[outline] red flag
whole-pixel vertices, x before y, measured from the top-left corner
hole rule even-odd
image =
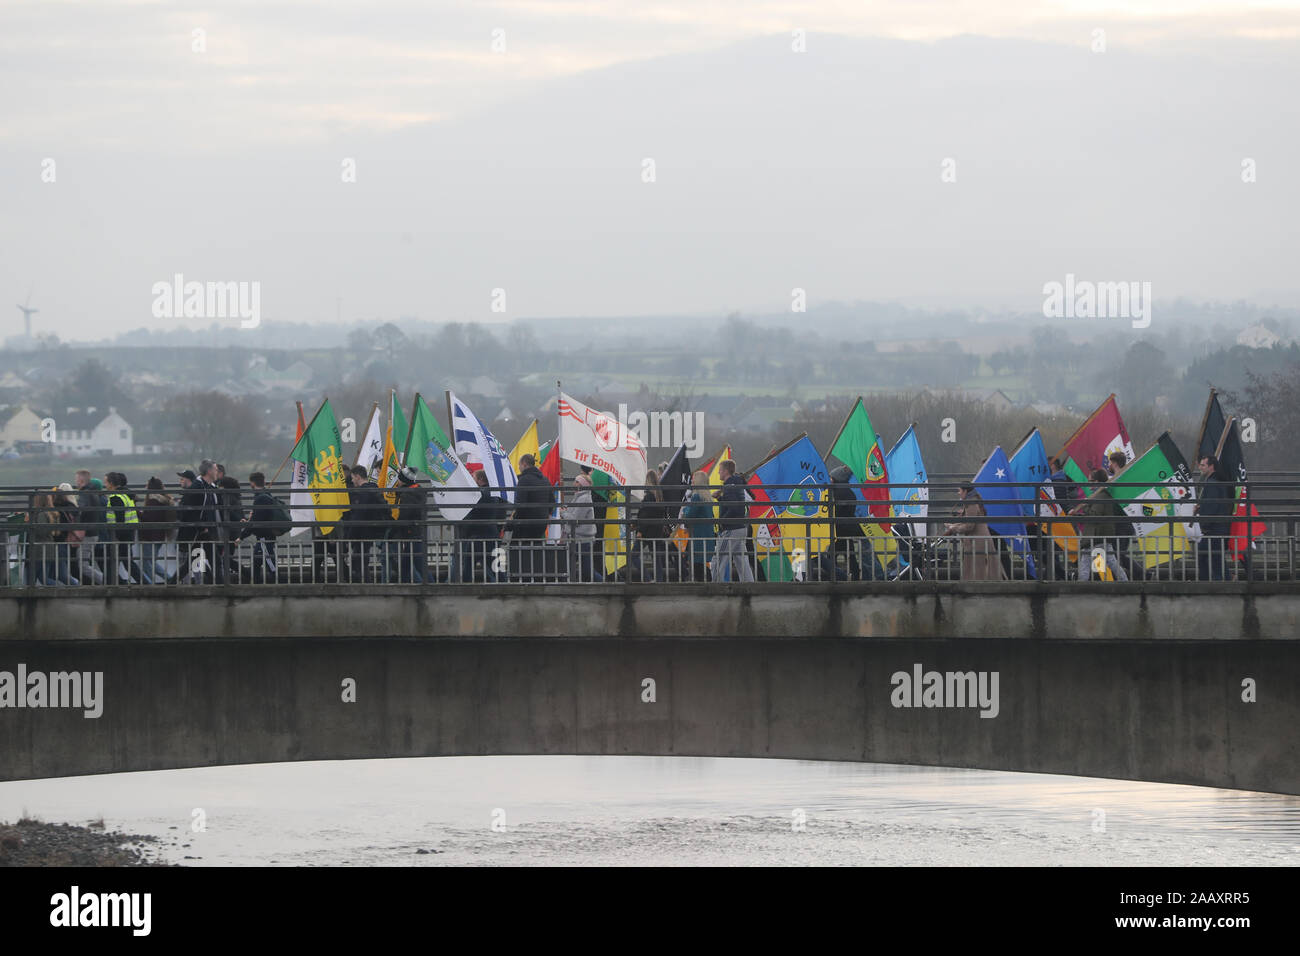
[[[540,465],[540,470],[553,486],[559,485],[561,478],[561,456],[556,450],[553,443],[548,443],[548,450]]]
[[[1259,521],[1237,520],[1230,524],[1231,546],[1235,557],[1240,557],[1242,552],[1248,548],[1253,539],[1264,534],[1267,527],[1265,523]],[[1246,490],[1243,485],[1239,490],[1235,515],[1239,519],[1258,518],[1260,515],[1255,505],[1247,500]]]

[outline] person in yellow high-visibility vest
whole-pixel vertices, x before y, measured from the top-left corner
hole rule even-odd
[[[136,559],[135,550],[138,543],[138,515],[134,500],[129,493],[126,476],[119,472],[108,472],[104,479],[108,492],[106,496],[106,521],[109,541],[103,545],[108,549],[108,559],[105,564],[106,576],[111,581],[114,567],[120,582],[133,584],[146,580]]]

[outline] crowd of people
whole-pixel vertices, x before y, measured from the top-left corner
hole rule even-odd
[[[33,495],[18,527],[5,525],[10,538],[19,533],[27,541],[21,575],[26,586],[71,586],[82,584],[266,583],[281,580],[275,541],[296,525],[310,531],[310,575],[297,578],[325,583],[330,562],[339,582],[431,583],[441,577],[428,560],[429,499],[414,470],[403,467],[386,489],[360,465],[349,469],[346,507],[328,520],[309,511],[310,518],[296,523],[288,505],[268,489],[264,473],[252,472],[245,488],[219,463],[205,458],[196,469],[177,471],[179,493],[172,494],[159,477],[150,477],[141,493],[132,490],[124,474],[110,470],[100,480],[81,468],[70,482]],[[765,573],[756,555],[747,484],[731,459],[718,464],[719,487],[704,470],[694,473],[687,488],[659,484],[667,463],[647,473],[645,488],[620,522],[607,492],[594,486],[591,469],[584,466],[559,497],[531,454],[521,457],[512,503],[495,493],[484,470],[474,472],[480,497],[454,527],[446,578],[452,583],[559,580],[596,583],[607,577],[608,524],[618,522],[616,547],[626,554],[617,573],[626,581],[755,581]],[[1131,547],[1136,533],[1126,512],[1104,486],[1128,462],[1119,452],[1085,484],[1075,483],[1054,459],[1052,493],[1064,519],[1079,518],[1078,579],[1100,573],[1119,581],[1145,576],[1145,568]],[[861,518],[849,468],[841,466],[830,473],[830,542],[809,542],[808,575],[860,580],[885,577]],[[996,580],[1011,576],[1010,551],[991,528],[980,492],[969,482],[960,486],[958,506],[941,533],[959,540],[961,579]],[[1234,493],[1212,455],[1200,459],[1198,577],[1221,580],[1234,570],[1226,547]],[[1067,577],[1063,553],[1051,548],[1052,573],[1061,580]]]

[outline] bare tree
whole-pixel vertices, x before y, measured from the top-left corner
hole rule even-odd
[[[164,427],[169,427],[186,442],[192,457],[207,457],[223,461],[240,461],[261,452],[265,440],[262,425],[262,417],[255,405],[246,400],[237,399],[218,391],[193,391],[170,397],[165,404],[160,419]]]

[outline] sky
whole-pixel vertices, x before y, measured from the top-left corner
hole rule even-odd
[[[11,0],[0,6],[0,298],[40,308],[34,327],[69,339],[102,337],[106,329],[240,321],[240,316],[189,315],[158,300],[159,282],[256,283],[259,322],[401,319],[504,321],[532,317],[775,312],[832,301],[882,300],[971,309],[1038,310],[1048,281],[1150,281],[1156,303],[1180,297],[1300,305],[1296,238],[1300,3],[860,2],[365,2],[94,3]],[[22,315],[10,305],[0,338],[19,329]]]

